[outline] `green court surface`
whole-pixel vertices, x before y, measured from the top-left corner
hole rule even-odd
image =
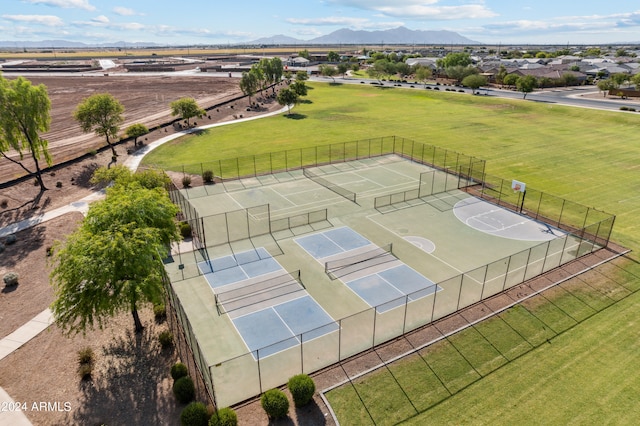
[[[459,178],[394,154],[246,178],[179,191],[197,213],[198,242],[205,246],[196,250],[187,243],[175,248],[166,268],[194,353],[218,406],[232,405],[285,382],[294,374],[313,372],[417,328],[595,249],[575,236],[504,209],[475,198],[458,188]],[[285,318],[296,298],[310,296],[333,325],[325,330],[296,328],[300,322]],[[245,281],[227,283],[246,273],[253,289],[251,303],[235,300],[243,309],[242,314],[228,315],[218,296],[224,286],[233,285],[236,292]],[[265,253],[287,272],[299,276],[300,283],[274,284],[272,271],[256,271],[256,261],[238,260],[250,253]],[[287,337],[267,327],[263,332],[253,332],[245,315],[259,315],[263,322],[283,320],[292,336]],[[349,274],[338,278],[327,273],[325,261],[354,256]],[[294,314],[317,321],[323,314],[307,303],[307,308]],[[239,275],[232,275],[229,268],[211,266],[223,259],[232,259]],[[388,255],[367,257],[367,253],[389,246]],[[406,279],[417,279],[415,287],[404,287]],[[255,348],[255,340],[269,342],[264,348]],[[406,197],[413,191],[422,197]]]

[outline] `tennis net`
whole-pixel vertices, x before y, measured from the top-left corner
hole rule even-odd
[[[348,190],[333,183],[319,176],[304,168],[303,171],[304,176],[321,185],[341,196],[357,204],[356,199],[356,193]]]
[[[291,273],[287,272],[280,275],[267,279],[248,284],[229,290],[221,292],[215,294],[216,306],[219,314],[227,313],[282,296],[288,295],[305,289],[300,277],[300,270]]]
[[[363,252],[344,258],[344,257],[336,260],[325,262],[325,272],[332,280],[343,277],[357,271],[384,263],[392,261],[396,259],[392,249],[392,242],[387,245]]]

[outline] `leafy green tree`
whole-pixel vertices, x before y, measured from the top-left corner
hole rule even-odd
[[[339,62],[340,60],[340,56],[337,52],[333,51],[329,51],[327,55],[327,58],[329,62]]]
[[[310,59],[310,54],[308,50],[307,49],[303,49],[305,50],[298,52],[298,56],[301,57],[302,57],[308,60]]]
[[[640,89],[640,73],[636,74],[632,77],[631,77],[630,81],[635,85],[635,89],[638,90]]]
[[[289,89],[293,91],[298,97],[306,96],[308,92],[308,89],[304,81],[294,81],[289,87]]]
[[[51,307],[55,321],[66,334],[73,334],[97,327],[102,328],[112,316],[123,311],[130,311],[133,317],[136,333],[144,329],[137,310],[141,303],[149,302],[156,303],[161,300],[163,293],[163,260],[167,255],[170,242],[179,240],[175,219],[178,209],[169,199],[164,187],[146,188],[135,178],[120,169],[113,186],[107,189],[105,200],[92,204],[82,225],[62,243],[57,243],[53,257],[54,267],[51,274],[51,281],[54,288],[55,299]]]
[[[288,110],[288,115],[292,114],[291,113],[291,106],[296,105],[299,101],[299,97],[294,90],[289,88],[285,88],[278,93],[277,98],[278,103],[283,106],[287,106]]]
[[[137,146],[137,142],[138,138],[148,133],[149,133],[149,129],[143,124],[139,123],[135,123],[126,128],[125,133],[129,138],[134,138],[134,146]]]
[[[503,82],[507,87],[511,87],[515,85],[516,85],[517,82],[519,78],[520,77],[516,74],[508,74],[503,77]]]
[[[343,77],[343,79],[345,75],[349,69],[349,65],[347,63],[343,62],[342,62],[338,64],[336,68],[338,73],[342,75]]]
[[[35,174],[41,192],[47,190],[42,178],[39,160],[43,157],[47,165],[51,165],[52,160],[48,150],[48,141],[40,137],[40,132],[45,132],[49,130],[50,120],[50,102],[45,85],[33,86],[30,81],[22,77],[9,81],[0,74],[0,155],[9,161],[18,165],[30,175]],[[26,150],[34,161],[35,172],[28,169],[22,162]],[[16,151],[19,155],[19,161],[7,155],[10,150]]]
[[[338,72],[337,68],[331,65],[323,64],[322,63],[319,67],[319,71],[322,76],[329,77],[333,79],[333,82],[335,82],[335,76]]]
[[[477,74],[478,70],[473,66],[469,66],[455,65],[457,66],[452,66],[445,68],[445,74],[450,78],[454,79],[458,82],[460,82],[466,77],[470,75]]]
[[[615,86],[615,88],[618,88],[625,83],[629,79],[629,75],[628,75],[624,73],[615,73],[610,76],[610,80],[612,81]]]
[[[395,72],[401,79],[407,76],[411,73],[411,68],[407,63],[403,62],[399,62],[395,64]]]
[[[627,51],[623,48],[621,48],[616,50],[615,55],[617,57],[623,57],[628,56],[628,55]]]
[[[601,92],[602,92],[604,97],[606,97],[609,91],[615,89],[615,85],[611,80],[607,79],[608,80],[600,80],[597,82],[597,86]]]
[[[437,60],[436,64],[441,68],[445,69],[449,67],[458,66],[466,67],[472,64],[472,61],[469,53],[461,52],[453,52],[448,54],[443,58]]]
[[[534,90],[537,86],[537,81],[535,77],[531,75],[527,75],[519,78],[516,82],[516,86],[518,90],[523,93],[523,99],[526,99],[526,95]]]
[[[179,116],[187,121],[187,126],[190,126],[190,119],[194,117],[199,117],[205,115],[206,111],[198,106],[194,98],[186,97],[174,101],[170,103],[171,111],[172,116]]]
[[[417,65],[414,72],[416,80],[423,83],[426,88],[427,81],[429,81],[432,77],[432,72],[431,68],[421,65]]]
[[[257,86],[262,94],[267,85],[267,78],[263,68],[258,64],[253,64],[249,72],[249,73],[254,75],[255,81],[257,82]]]
[[[578,84],[578,79],[575,74],[569,73],[564,73],[561,78],[561,80],[565,86],[574,86]]]
[[[467,76],[462,80],[462,84],[467,87],[471,88],[473,93],[475,93],[477,89],[487,84],[487,81],[485,77],[478,74],[473,74],[468,76]]]
[[[274,84],[280,82],[283,76],[284,68],[282,61],[279,57],[273,57],[266,63],[265,72],[269,84]],[[274,94],[275,92],[275,87],[271,87]]]
[[[297,71],[295,76],[295,80],[298,81],[305,81],[309,79],[309,76],[307,72],[305,71]]]
[[[500,65],[500,67],[498,71],[495,76],[495,79],[497,83],[501,85],[504,84],[504,78],[505,78],[507,74],[507,70],[505,66],[504,68],[504,65]]]
[[[247,72],[243,72],[240,81],[239,85],[242,92],[248,97],[250,107],[252,103],[251,100],[252,96],[256,94],[258,84],[255,73]]]
[[[105,137],[108,145],[111,148],[114,159],[117,157],[114,144],[110,140],[117,138],[119,129],[124,120],[123,115],[124,107],[118,100],[108,93],[91,95],[78,105],[74,113],[74,118],[79,122],[82,129],[85,133],[92,131],[99,136]]]

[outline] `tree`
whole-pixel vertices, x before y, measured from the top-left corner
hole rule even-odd
[[[278,83],[282,79],[284,68],[281,60],[279,57],[275,57],[268,61],[266,65],[265,75],[267,76],[268,81],[272,84]],[[271,87],[274,94],[275,94],[275,87]]]
[[[629,75],[628,75],[624,73],[615,73],[610,76],[610,80],[612,81],[615,86],[615,88],[618,88],[625,83],[629,79]]]
[[[129,138],[134,138],[134,146],[137,146],[137,141],[138,137],[142,136],[148,133],[149,129],[143,124],[139,123],[135,123],[126,128],[125,133]]]
[[[456,52],[447,54],[444,58],[438,59],[436,63],[437,63],[438,67],[445,69],[449,67],[458,66],[466,67],[472,64],[472,61],[469,53],[460,52]]]
[[[503,83],[504,85],[504,80],[507,74],[507,70],[505,66],[504,65],[500,65],[500,67],[495,77],[496,82],[502,86]]]
[[[319,67],[319,71],[321,75],[326,77],[330,77],[334,80],[332,81],[335,82],[335,77],[334,77],[338,72],[338,70],[333,66],[325,64],[321,64]]]
[[[288,114],[291,115],[291,105],[295,105],[299,102],[299,98],[297,94],[293,90],[289,88],[285,88],[278,93],[277,97],[277,101],[280,105],[288,107]]]
[[[349,69],[349,65],[347,63],[343,62],[342,62],[337,65],[337,72],[343,76],[343,79]]]
[[[469,66],[455,65],[457,66],[452,66],[445,68],[445,74],[450,78],[455,79],[459,83],[466,77],[470,75],[477,74],[478,70],[473,66]]]
[[[485,77],[478,74],[474,74],[465,77],[462,81],[463,85],[471,88],[473,93],[481,87],[486,85],[487,81]]]
[[[431,79],[432,75],[432,70],[428,67],[422,66],[424,65],[420,65],[415,67],[415,76],[417,81],[422,82],[425,86],[426,88],[427,81]]]
[[[337,52],[333,51],[329,51],[327,55],[327,58],[329,62],[339,62],[340,60],[340,56]]]
[[[307,87],[304,81],[294,81],[289,87],[289,89],[293,91],[298,97],[306,96],[308,92]]]
[[[248,97],[249,101],[249,105],[251,106],[251,97],[255,94],[257,90],[258,84],[255,73],[247,72],[243,72],[240,81],[239,85],[242,92]]]
[[[639,90],[640,88],[640,73],[638,73],[633,76],[630,81],[635,85],[635,90]]]
[[[115,150],[115,145],[111,142],[111,138],[117,138],[119,128],[124,120],[123,115],[124,107],[118,100],[108,93],[93,95],[85,99],[82,103],[78,105],[74,113],[74,118],[79,122],[82,129],[85,133],[92,131],[99,136],[105,137],[108,145],[111,149],[115,161],[117,154]]]
[[[608,92],[616,88],[614,83],[610,80],[609,79],[605,80],[600,80],[597,82],[597,86],[599,90],[603,92],[603,96],[606,97]]]
[[[136,333],[143,329],[138,313],[139,304],[146,302],[159,302],[163,294],[163,259],[168,253],[169,244],[179,239],[175,219],[178,209],[169,199],[163,187],[146,188],[134,177],[120,169],[119,174],[126,178],[117,178],[113,186],[107,189],[107,194],[104,200],[92,204],[82,225],[68,237],[64,244],[57,243],[54,254],[54,268],[50,276],[56,298],[51,306],[55,321],[66,334],[74,334],[105,325],[109,318],[120,312],[129,310],[133,317]]]
[[[307,72],[305,71],[297,71],[295,76],[295,80],[298,81],[305,81],[309,79],[309,76]]]
[[[42,178],[39,160],[43,157],[48,166],[52,164],[52,160],[48,150],[48,141],[40,137],[39,133],[49,131],[50,119],[50,102],[45,85],[33,86],[30,81],[21,77],[11,81],[7,80],[0,74],[0,155],[10,161],[18,165],[30,175],[35,174],[41,192],[47,190]],[[22,162],[26,150],[34,161],[35,172],[28,169]],[[8,156],[10,149],[18,153],[20,162]]]
[[[503,81],[504,84],[509,87],[516,85],[517,80],[518,82],[519,76],[516,74],[508,74],[504,76]]]
[[[265,72],[264,71],[262,67],[261,68],[259,64],[253,64],[249,72],[251,75],[252,73],[257,84],[256,88],[260,88],[261,96],[263,91],[265,89],[267,85]]]
[[[195,99],[189,97],[185,97],[174,101],[170,103],[171,111],[172,116],[179,116],[187,121],[187,126],[190,126],[190,119],[194,117],[198,117],[206,114],[206,111],[200,108],[196,103]]]
[[[537,87],[537,81],[535,77],[531,75],[521,76],[516,82],[517,89],[523,93],[523,99],[526,99],[526,95],[534,90],[535,87]]]

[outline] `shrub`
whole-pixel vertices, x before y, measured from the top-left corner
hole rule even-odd
[[[187,175],[184,175],[182,179],[182,184],[184,188],[188,188],[191,184],[191,177]]]
[[[189,376],[184,376],[175,381],[173,385],[173,392],[177,400],[181,403],[185,404],[191,402],[195,397],[195,389],[193,381]]]
[[[188,376],[188,371],[187,367],[184,363],[178,362],[176,362],[171,368],[170,373],[174,381],[178,380],[182,377]]]
[[[3,209],[8,207],[8,200],[4,199],[1,201],[0,202],[0,208],[4,208]]]
[[[3,280],[6,286],[14,286],[18,284],[19,277],[17,273],[13,272],[8,272],[10,273],[5,274],[3,278]]]
[[[47,257],[51,257],[54,253],[54,248],[52,246],[48,246],[46,249],[46,255]]]
[[[305,374],[299,374],[290,378],[288,382],[288,387],[292,395],[293,400],[296,407],[301,407],[308,404],[312,400],[315,390],[315,384],[312,378]]]
[[[209,421],[209,426],[237,426],[238,422],[236,413],[233,409],[229,408],[222,408],[212,415]]]
[[[158,337],[161,347],[164,349],[171,347],[173,344],[173,335],[170,331],[166,330],[161,332],[160,332]]]
[[[83,380],[87,380],[91,379],[92,372],[93,368],[93,365],[89,363],[85,363],[87,364],[80,364],[78,368],[78,373],[81,379]]]
[[[5,245],[10,245],[14,244],[17,240],[17,238],[15,234],[11,234],[7,236],[4,241]]]
[[[202,176],[205,183],[212,183],[214,180],[214,175],[213,171],[209,170],[205,170],[207,171],[204,171]]]
[[[80,349],[77,353],[77,358],[79,363],[82,364],[93,364],[93,363],[95,359],[95,355],[92,348],[90,347],[86,347],[82,349]]]
[[[289,402],[284,392],[278,389],[271,389],[264,393],[261,398],[261,405],[270,419],[277,419],[287,416],[289,408]]]
[[[179,225],[180,234],[181,234],[183,238],[188,238],[192,236],[192,230],[190,224],[187,222],[181,222]]]
[[[203,402],[192,402],[184,408],[181,413],[180,418],[180,422],[182,426],[207,426],[209,418],[206,406]]]
[[[621,106],[619,109],[623,111],[628,111],[629,109],[629,108],[625,106]]]
[[[55,186],[57,187],[55,188],[62,188],[63,185],[61,181],[57,181]]]
[[[87,153],[91,156],[95,156],[97,155],[97,151],[96,150],[92,150]]]
[[[154,318],[155,316],[156,321],[160,322],[165,320],[166,318],[166,306],[162,303],[153,306]]]

